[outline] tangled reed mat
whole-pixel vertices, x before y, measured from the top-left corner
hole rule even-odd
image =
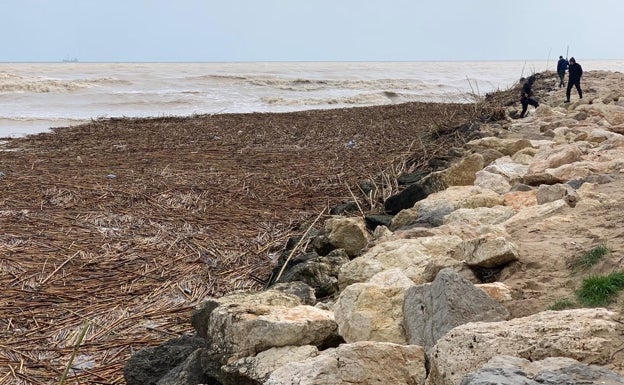
[[[397,105],[275,114],[265,113],[98,120],[78,127],[53,129],[51,133],[5,140],[0,147],[0,185],[0,282],[0,384],[57,384],[66,378],[68,383],[123,384],[122,366],[133,352],[191,331],[190,312],[206,296],[220,296],[237,289],[262,289],[273,266],[273,258],[292,235],[299,235],[321,211],[355,198],[364,212],[378,210],[384,198],[397,191],[395,178],[399,173],[425,166],[429,158],[446,153],[449,147],[463,144],[464,139],[454,128],[476,117],[475,104],[410,103]],[[365,197],[356,187],[363,180],[370,180],[378,189]]]

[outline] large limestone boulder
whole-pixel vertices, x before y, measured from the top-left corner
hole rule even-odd
[[[405,226],[417,223],[426,223],[430,225],[437,226],[442,224],[445,216],[460,208],[492,207],[503,204],[504,200],[501,195],[489,189],[476,186],[454,186],[442,191],[430,195],[425,199],[418,202],[410,209],[403,210],[393,218],[390,229],[395,230]]]
[[[498,322],[478,322],[461,325],[453,329],[438,341],[430,353],[430,372],[426,384],[431,385],[458,385],[465,375],[479,369],[493,357],[500,355],[515,356],[533,361],[541,360],[550,357],[568,357],[584,363],[604,365],[623,360],[624,354],[621,348],[624,344],[624,326],[617,313],[598,308],[599,309],[580,309],[561,311],[548,311],[521,318]]]
[[[507,192],[511,189],[511,186],[506,178],[502,175],[483,170],[481,170],[476,173],[476,179],[473,185],[480,187],[489,189],[498,193],[503,194]]]
[[[507,319],[509,315],[508,311],[498,302],[490,297],[482,290],[478,288],[451,269],[442,269],[432,283],[410,287],[405,293],[405,298],[403,310],[405,321],[405,328],[409,344],[420,345],[428,349],[434,346],[437,340],[445,335],[448,331],[457,326],[465,323],[477,321],[501,321]]]
[[[497,174],[502,176],[512,185],[519,181],[528,171],[528,166],[524,164],[519,163],[513,160],[510,156],[506,156],[496,160],[482,170],[492,173]]]
[[[425,178],[425,183],[439,187],[430,189],[429,191],[434,192],[439,191],[452,186],[461,186],[472,185],[474,182],[476,172],[480,170],[484,167],[484,159],[482,155],[475,153],[463,158],[459,161],[444,170],[432,173],[429,176]]]
[[[348,343],[362,341],[370,341],[391,342],[399,344],[406,344],[406,338],[403,323],[403,307],[405,287],[383,287],[368,283],[354,283],[342,291],[333,308],[335,319],[338,325],[338,334]]]
[[[492,268],[501,267],[511,262],[518,260],[518,247],[511,241],[502,236],[498,236],[494,234],[464,241],[462,245],[458,250],[456,257],[461,259],[469,266],[473,267]]]
[[[426,376],[424,351],[422,347],[413,345],[400,345],[391,343],[367,341],[341,345],[336,348],[324,350],[319,356],[300,362],[289,363],[280,367],[271,374],[265,385],[342,385],[365,384],[380,384],[415,385],[423,384]]]
[[[517,223],[522,223],[531,220],[542,220],[545,216],[560,212],[569,207],[569,205],[563,200],[561,199],[539,205],[525,207],[515,215],[504,222],[503,225],[507,228]]]
[[[325,231],[331,245],[336,249],[344,249],[349,256],[355,256],[365,247],[370,239],[370,235],[366,228],[366,224],[363,218],[359,217],[355,218],[339,217],[332,217],[325,221]]]
[[[409,279],[416,283],[422,283],[427,282],[427,271],[435,266],[444,267],[450,267],[460,265],[460,261],[452,257],[455,251],[462,243],[462,238],[452,235],[440,235],[438,236],[423,237],[412,239],[397,239],[377,244],[361,256],[341,266],[338,278],[340,288],[343,289],[352,284],[360,282],[367,282],[378,273],[391,269],[401,269]]]
[[[306,305],[302,305],[290,308],[281,306],[255,306],[230,304],[226,306],[220,306],[212,312],[207,330],[211,338],[210,348],[215,352],[235,357],[251,356],[272,347],[309,345],[324,346],[338,340],[337,333],[337,326],[332,312]]]
[[[586,140],[591,143],[602,143],[609,140],[622,140],[622,135],[603,128],[597,128],[593,127],[588,129],[588,132]]]
[[[200,335],[206,336],[212,353],[225,361],[230,359],[251,356],[273,347],[312,345],[325,346],[339,340],[336,323],[332,312],[307,305],[300,305],[301,300],[296,296],[274,290],[269,290],[257,293],[240,293],[208,301],[192,315],[191,322]]]
[[[624,161],[621,159],[603,162],[589,161],[581,161],[570,164],[563,165],[553,169],[548,169],[545,171],[560,179],[565,181],[584,178],[597,173],[610,173],[612,172],[619,173],[624,165]]]
[[[548,169],[552,169],[568,164],[580,161],[583,154],[583,151],[575,144],[571,144],[569,145],[564,145],[554,148],[545,148],[536,154],[533,162],[528,166],[528,173],[537,173],[546,171]]]
[[[293,294],[271,289],[256,293],[239,292],[218,298],[212,298],[202,303],[193,313],[191,317],[191,323],[200,337],[206,338],[210,336],[207,330],[213,310],[220,306],[234,305],[238,304],[242,305],[257,306],[273,306],[294,307],[302,304],[302,299]]]
[[[593,115],[599,115],[605,118],[609,124],[614,125],[624,124],[624,107],[614,104],[608,104],[596,103],[594,104],[589,104],[580,106],[576,109],[579,111],[585,111]]]

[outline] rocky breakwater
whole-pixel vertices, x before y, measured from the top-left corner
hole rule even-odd
[[[426,384],[430,385],[481,384],[624,384],[624,325],[619,304],[607,307],[548,310],[560,298],[572,298],[586,272],[579,272],[570,266],[570,258],[598,243],[607,244],[612,251],[592,273],[622,271],[624,199],[624,77],[621,73],[589,72],[584,76],[585,98],[566,105],[554,73],[538,74],[536,87],[542,105],[523,120],[508,119],[481,125],[481,139],[471,141],[462,149],[454,149],[455,160],[448,168],[425,175],[386,203],[386,226],[375,216],[360,218],[336,216],[327,221],[311,242],[313,251],[297,252],[293,242],[281,260],[290,259],[284,269],[277,267],[273,285],[263,292],[234,294],[206,301],[191,317],[197,335],[176,338],[160,346],[135,353],[124,370],[128,385],[149,384]],[[509,104],[507,113],[512,117],[517,105]]]

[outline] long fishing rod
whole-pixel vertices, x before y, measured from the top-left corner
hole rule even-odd
[[[546,70],[548,70],[548,65],[552,48],[549,48],[547,59],[546,64]]]

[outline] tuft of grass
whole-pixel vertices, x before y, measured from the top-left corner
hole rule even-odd
[[[576,293],[578,301],[583,305],[589,307],[598,307],[607,305],[612,301],[614,296],[621,290],[624,289],[624,272],[615,272],[605,276],[591,276],[583,280],[582,286]]]
[[[575,303],[571,300],[567,298],[563,298],[558,300],[549,307],[548,309],[557,311],[558,310],[562,310],[576,307]]]
[[[604,244],[601,244],[594,247],[582,255],[577,259],[572,262],[572,269],[585,269],[589,268],[593,266],[603,259],[605,256],[609,254],[611,250]]]

